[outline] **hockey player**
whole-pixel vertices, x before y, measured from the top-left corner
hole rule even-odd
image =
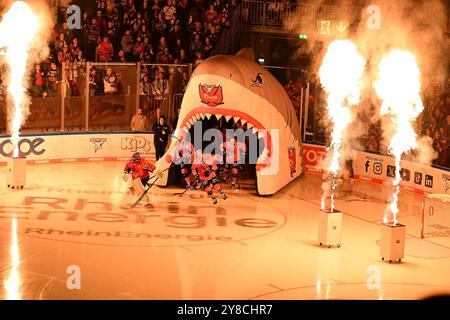
[[[129,160],[124,169],[124,181],[126,181],[131,173],[132,185],[130,189],[132,193],[140,197],[144,191],[144,188],[147,184],[149,180],[149,172],[152,172],[156,169],[154,165],[151,164],[141,157],[139,153],[134,153],[131,159]],[[149,208],[153,207],[147,194],[145,197],[146,202],[145,207]]]
[[[192,171],[194,175],[198,175],[199,179],[201,180],[202,186],[212,200],[213,204],[217,204],[218,200],[214,194],[214,191],[219,192],[225,201],[227,197],[225,193],[222,189],[218,178],[216,174],[215,170],[217,170],[217,165],[213,158],[209,155],[203,155],[201,151],[198,151],[196,157],[192,166]]]
[[[231,187],[237,191],[240,187],[238,183],[237,184],[237,179],[239,171],[239,166],[241,162],[242,156],[246,152],[246,148],[245,144],[237,141],[236,138],[231,138],[230,141],[224,143],[220,146],[220,150],[225,153],[225,164],[223,177],[223,181],[227,181],[231,172]]]
[[[193,145],[184,136],[180,136],[179,142],[181,142],[174,147],[174,163],[180,164],[181,168],[181,172],[186,183],[186,189],[192,190],[194,187],[191,181],[191,167],[195,157],[195,151]]]

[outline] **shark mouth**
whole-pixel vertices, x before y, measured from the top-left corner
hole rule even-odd
[[[264,159],[260,156],[255,170],[259,171],[263,168],[269,166],[270,162],[272,146],[272,139],[269,131],[258,121],[253,117],[246,113],[237,110],[220,108],[202,107],[191,110],[183,120],[180,127],[186,134],[192,128],[197,121],[208,120],[214,115],[218,121],[223,117],[228,122],[232,117],[235,122],[240,121],[242,125],[247,124],[248,130],[251,130],[256,135],[258,139],[263,139],[265,148],[263,152],[264,156]]]

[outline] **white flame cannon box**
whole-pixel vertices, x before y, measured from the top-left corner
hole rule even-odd
[[[7,161],[7,184],[8,188],[15,189],[13,188],[19,189],[23,189],[25,185],[26,181],[26,157],[9,157]]]
[[[329,247],[334,246],[341,247],[341,238],[342,216],[342,212],[337,210],[324,209],[319,212],[319,230],[318,239],[321,246],[324,245]]]
[[[382,224],[381,231],[380,250],[380,254],[383,260],[389,261],[390,264],[393,261],[398,260],[399,263],[404,256],[405,241],[406,233],[406,226],[401,224]]]

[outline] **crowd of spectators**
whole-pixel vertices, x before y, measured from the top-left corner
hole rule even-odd
[[[85,61],[112,62],[140,62],[146,64],[180,64],[193,63],[194,67],[211,55],[222,31],[229,26],[231,13],[237,5],[238,0],[196,0],[192,1],[184,0],[97,0],[91,11],[87,10],[82,13],[81,30],[69,29],[66,16],[60,17],[60,22],[54,30],[54,38],[50,46],[51,53],[47,60],[38,65],[31,75],[31,93],[33,97],[55,96],[62,78],[61,66],[65,61],[68,95],[80,95],[83,87],[79,82],[85,78],[84,69]],[[112,69],[104,70],[92,67],[90,73],[90,94],[118,94],[120,90],[120,74],[116,74]],[[141,77],[141,93],[154,94],[166,90],[165,83],[173,73],[168,70],[150,72],[144,67]],[[186,81],[187,74],[180,74],[180,80]]]
[[[448,79],[445,89],[440,86],[435,86],[431,95],[425,99],[425,109],[422,115],[421,130],[421,135],[425,135],[429,137],[433,140],[433,148],[437,153],[437,157],[432,163],[442,166],[450,167],[450,79]]]
[[[112,61],[154,63],[187,63],[208,57],[221,31],[229,25],[231,11],[236,7],[238,1],[212,0],[193,1],[181,0],[145,0],[141,1],[129,0],[125,1],[113,0],[96,0],[96,10],[94,15],[87,11],[83,13],[81,29],[75,32],[68,29],[67,24],[63,23],[58,30],[55,47],[59,54],[66,45],[73,59],[80,49],[89,61],[95,60],[105,62]],[[73,40],[77,38],[77,44],[73,45]]]

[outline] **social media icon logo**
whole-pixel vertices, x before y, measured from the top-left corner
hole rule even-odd
[[[402,180],[405,181],[410,181],[410,170],[406,169],[401,169],[400,173],[401,175]]]
[[[379,162],[375,162],[373,165],[373,170],[374,174],[381,175],[382,173],[383,167],[381,163]]]
[[[433,186],[433,176],[429,175],[425,175],[425,186],[429,188],[432,188]]]
[[[396,170],[395,166],[388,165],[387,168],[387,176],[390,177],[394,178],[395,176],[395,170]]]
[[[422,173],[418,172],[415,172],[414,180],[415,184],[421,185],[422,183]]]
[[[368,172],[368,169],[370,165],[370,161],[368,159],[365,164],[365,172]]]

